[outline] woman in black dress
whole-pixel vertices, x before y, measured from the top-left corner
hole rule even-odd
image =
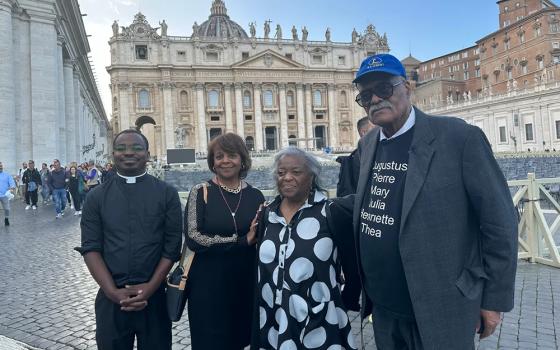
[[[196,253],[189,274],[189,292],[188,311],[191,339],[192,350],[240,350],[249,344],[251,327],[255,280],[254,271],[256,237],[255,232],[257,211],[264,200],[263,194],[243,180],[251,166],[249,153],[241,137],[235,134],[227,133],[214,139],[208,146],[208,164],[215,177],[206,183],[197,185],[191,189],[185,211],[185,234],[188,248]],[[207,199],[204,199],[203,186],[207,186]]]
[[[74,208],[75,212],[74,215],[81,215],[82,194],[84,191],[84,187],[85,181],[82,174],[78,171],[76,166],[72,165],[69,170],[68,183],[68,190],[72,198]]]

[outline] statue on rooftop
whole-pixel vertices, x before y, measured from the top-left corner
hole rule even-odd
[[[304,26],[302,30],[302,41],[307,41],[308,35],[308,29],[307,31],[306,26]]]
[[[298,40],[298,35],[297,30],[294,24],[291,30],[292,34],[293,41],[294,40]]]

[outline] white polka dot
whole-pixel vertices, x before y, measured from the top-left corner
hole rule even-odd
[[[283,342],[279,349],[280,350],[297,350],[297,346],[295,342],[292,340],[287,340]]]
[[[314,218],[304,218],[298,223],[297,228],[297,233],[299,237],[305,240],[309,240],[315,238],[318,233],[320,228],[320,224],[318,220]]]
[[[308,314],[308,310],[306,301],[298,295],[295,294],[290,296],[289,301],[289,312],[291,316],[295,318],[298,322],[302,322],[307,318]]]
[[[312,308],[312,312],[313,314],[317,314],[321,312],[324,309],[325,303],[321,303]]]
[[[259,311],[260,329],[262,329],[265,325],[267,320],[266,311],[262,306],[261,308],[260,306]]]
[[[332,252],[333,246],[333,242],[331,238],[325,237],[320,239],[315,243],[313,250],[316,256],[322,261],[327,261],[330,257]]]
[[[355,341],[354,336],[351,330],[349,330],[349,333],[347,339],[348,344],[351,348],[352,349],[357,349]]]
[[[338,319],[339,329],[345,328],[348,323],[348,317],[345,311],[342,309],[338,307],[336,307],[336,310],[338,315]]]
[[[325,343],[326,339],[326,332],[324,328],[320,327],[313,330],[306,335],[304,336],[303,343],[307,348],[317,348],[321,346]]]
[[[301,257],[293,261],[289,269],[289,274],[292,280],[296,283],[303,281],[309,278],[313,275],[314,270],[313,265],[309,259]]]
[[[338,317],[335,305],[333,301],[332,301],[328,303],[327,313],[325,317],[326,321],[330,324],[334,325],[338,325]]]
[[[327,350],[343,350],[342,346],[337,344],[333,345],[332,345],[327,348]]]
[[[271,288],[269,284],[265,284],[262,289],[262,297],[263,299],[270,308],[274,307],[273,306],[273,293]]]
[[[287,229],[285,228],[287,227],[284,227],[280,230],[279,235],[279,239],[281,243],[284,239],[284,236]]]
[[[311,288],[311,295],[314,301],[317,302],[326,302],[330,301],[330,294],[329,287],[323,282],[314,282]]]
[[[276,212],[271,211],[269,214],[268,221],[271,223],[280,223],[284,221],[284,218],[277,215]]]
[[[336,263],[337,261],[338,250],[336,246],[334,249],[333,255],[333,259]]]
[[[276,286],[278,285],[278,277],[279,269],[280,268],[276,267],[273,272],[272,277],[275,287]]]
[[[282,309],[278,309],[275,314],[275,318],[276,322],[278,325],[278,330],[279,334],[284,333],[286,330],[288,326],[288,321],[287,316],[284,310]]]
[[[335,288],[337,284],[336,271],[334,267],[334,266],[331,265],[329,269],[330,279],[331,284],[332,288]]]
[[[287,245],[286,254],[285,258],[288,259],[291,255],[293,252],[295,248],[295,244],[294,240],[290,239],[289,240]]]
[[[262,263],[265,264],[271,263],[274,259],[276,255],[276,248],[274,244],[271,240],[266,240],[262,242],[262,243],[259,250],[259,258]]]
[[[260,267],[258,267],[257,270],[257,275],[258,273],[257,278],[257,282],[260,282],[260,273],[261,275],[260,271]]]
[[[326,217],[326,207],[327,203],[326,202],[321,211],[322,216]]]
[[[268,340],[271,346],[275,349],[277,349],[278,345],[278,331],[272,327],[269,331],[268,334]]]

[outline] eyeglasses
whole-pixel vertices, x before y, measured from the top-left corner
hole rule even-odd
[[[116,152],[124,152],[127,150],[128,150],[135,153],[140,153],[146,150],[144,146],[139,144],[127,145],[124,144],[114,145],[113,150]]]
[[[406,81],[402,80],[398,82],[393,84],[391,82],[385,81],[380,82],[370,89],[362,91],[361,93],[357,95],[355,101],[359,106],[364,107],[369,107],[371,104],[371,100],[374,95],[384,100],[390,98],[393,94],[395,87],[405,82]]]

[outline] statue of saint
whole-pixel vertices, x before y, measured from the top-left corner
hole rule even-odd
[[[276,29],[275,38],[278,40],[282,40],[282,30],[280,24],[277,24]]]
[[[192,27],[193,32],[192,35],[194,36],[198,36],[198,34],[199,26],[196,21],[195,21]]]
[[[298,35],[297,30],[294,24],[291,30],[292,34],[293,41],[294,40],[298,40]]]
[[[304,26],[302,30],[302,41],[307,41],[308,35],[308,29],[307,31],[306,26]]]
[[[119,36],[118,35],[119,27],[117,21],[115,20],[112,25],[113,35],[115,37]]]
[[[249,25],[251,37],[253,38],[257,35],[256,34],[255,22],[251,22]]]
[[[325,34],[325,38],[327,42],[330,42],[331,40],[331,35],[330,28],[327,28]]]
[[[161,23],[160,21],[161,31],[161,36],[163,37],[167,36],[167,32],[168,26],[165,21],[164,19]]]
[[[352,43],[356,43],[358,39],[358,34],[355,28],[354,28],[352,32]]]
[[[270,30],[270,21],[265,21],[264,26],[264,38],[267,39],[269,38]]]

